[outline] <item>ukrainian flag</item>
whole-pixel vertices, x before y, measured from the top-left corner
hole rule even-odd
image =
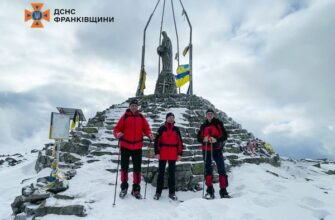
[[[79,122],[79,115],[77,111],[75,111],[74,115],[72,120],[71,129],[74,129],[77,122]]]
[[[188,82],[189,82],[190,74],[190,68],[189,64],[184,64],[186,65],[179,65],[176,72],[177,72],[177,75],[175,76],[176,80],[176,87],[179,88]]]

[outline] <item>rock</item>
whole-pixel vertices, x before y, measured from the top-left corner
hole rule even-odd
[[[203,162],[201,163],[196,163],[192,164],[192,171],[193,175],[203,175],[204,171],[204,164]]]
[[[24,201],[27,202],[34,203],[38,203],[38,202],[46,199],[50,197],[50,193],[36,192],[35,190],[34,194],[30,195],[26,197],[24,197]]]
[[[18,164],[20,162],[15,159],[11,157],[8,157],[4,160],[7,161],[8,165],[10,166],[14,166]]]
[[[32,194],[26,197],[27,196],[17,196],[14,200],[14,201],[11,205],[12,211],[13,209],[13,213],[16,214],[23,212],[25,208],[24,205],[24,203],[28,202],[32,203],[36,203],[40,201],[42,201],[50,197],[50,194],[48,193],[34,193],[36,194]]]
[[[11,207],[13,211],[13,214],[17,214],[23,212],[23,209],[22,205],[23,205],[25,201],[24,196],[17,196],[14,200],[12,204],[11,202]]]
[[[38,157],[36,161],[35,168],[36,171],[38,172],[46,167],[51,167],[51,164],[53,160],[53,158],[51,158],[51,157],[44,154],[43,153],[41,150],[38,155]]]
[[[74,153],[81,155],[81,156],[86,155],[88,154],[89,150],[89,146],[85,145],[78,144],[70,141],[70,142],[65,143],[62,147],[61,145],[61,151],[67,152]]]
[[[104,148],[102,149],[107,148],[116,148],[119,146],[105,143],[94,143],[91,145],[99,148]]]
[[[84,138],[80,140],[80,143],[85,146],[89,146],[92,142],[90,140],[86,139],[84,139]]]
[[[52,186],[48,188],[50,189],[46,190],[55,194],[60,193],[58,192],[62,192],[68,189],[69,188],[69,184],[67,180],[63,179],[56,179]]]
[[[55,194],[54,197],[54,198],[64,200],[73,200],[76,198],[73,196],[59,194]]]
[[[25,213],[21,213],[17,215],[16,215],[14,219],[15,220],[27,220],[27,215]]]
[[[66,153],[61,153],[60,156],[60,160],[61,162],[70,163],[70,164],[73,163],[77,162],[81,160],[81,157],[80,156],[73,153],[72,153],[64,152]]]
[[[83,205],[70,205],[68,206],[56,206],[58,207],[46,206],[42,207],[35,210],[35,217],[42,217],[49,214],[62,215],[75,215],[81,217],[87,216],[85,208]]]
[[[65,177],[66,175],[67,179],[72,179],[77,173],[77,171],[73,169],[71,170],[69,170],[65,172]]]
[[[100,161],[101,160],[93,159],[92,160],[88,160],[85,162],[89,163],[92,163]]]
[[[335,170],[327,170],[329,171],[325,172],[326,174],[331,175],[335,175]]]
[[[116,155],[114,153],[107,151],[93,151],[89,153],[95,156],[111,155]]]
[[[31,185],[26,186],[22,188],[21,193],[22,195],[26,197],[32,195],[36,190],[37,189],[33,186],[33,182]]]
[[[316,167],[318,168],[321,168],[321,164],[319,163],[312,165]]]
[[[98,133],[98,129],[95,127],[85,127],[84,126],[83,131],[90,134],[93,133]]]

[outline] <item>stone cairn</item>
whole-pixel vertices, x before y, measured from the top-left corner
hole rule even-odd
[[[205,117],[205,111],[209,108],[216,110],[216,116],[222,120],[228,133],[228,139],[225,144],[224,149],[225,162],[228,174],[232,166],[238,166],[244,163],[268,163],[274,166],[280,166],[279,155],[268,151],[265,147],[265,142],[257,138],[221,111],[217,109],[208,101],[200,97],[181,94],[160,95],[159,94],[138,97],[140,104],[140,112],[146,117],[154,133],[165,121],[165,114],[172,111],[176,116],[176,125],[180,127],[184,143],[183,159],[176,164],[176,190],[201,190],[204,166],[202,158],[202,152],[197,141],[197,133]],[[121,104],[114,105],[101,112],[97,112],[96,116],[90,119],[87,124],[71,132],[71,137],[69,141],[61,143],[60,160],[59,166],[70,180],[76,174],[76,169],[80,168],[84,163],[93,163],[99,161],[101,156],[109,156],[113,163],[117,164],[118,152],[118,143],[112,134],[115,125],[128,106],[130,99]],[[16,197],[11,206],[16,219],[25,219],[32,216],[35,218],[49,214],[69,215],[86,216],[85,208],[88,204],[82,204],[59,207],[46,206],[47,199],[75,200],[73,196],[66,196],[56,192],[43,190],[48,177],[37,179],[37,183],[26,186],[22,189],[22,195]],[[144,180],[156,186],[158,161],[154,156],[154,149],[149,147],[149,140],[144,139],[142,173]],[[52,153],[53,143],[49,143],[39,152],[35,167],[37,172],[50,167],[53,160]],[[246,144],[251,139],[257,140],[258,148],[253,155],[246,154],[243,150]],[[218,182],[218,173],[214,174],[214,181]],[[115,174],[116,169],[105,169]],[[167,175],[165,175],[165,186],[167,186]],[[132,165],[130,165],[130,173],[132,170]]]

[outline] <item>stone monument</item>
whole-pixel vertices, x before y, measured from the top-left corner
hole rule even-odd
[[[161,57],[162,63],[162,69],[158,77],[156,84],[155,90],[155,94],[177,94],[176,86],[175,82],[175,78],[172,71],[173,67],[172,44],[170,39],[165,31],[161,31],[163,32],[161,33],[163,37],[161,44],[157,49],[157,54]]]

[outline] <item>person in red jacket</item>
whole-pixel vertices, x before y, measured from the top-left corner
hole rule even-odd
[[[179,128],[174,125],[174,114],[169,112],[166,116],[166,120],[165,124],[160,127],[154,143],[156,157],[159,161],[157,184],[156,193],[154,197],[155,201],[159,199],[161,195],[164,183],[164,176],[166,164],[168,161],[168,170],[169,176],[168,181],[169,193],[169,197],[173,200],[177,200],[175,193],[175,167],[176,161],[181,159],[183,148],[183,144]]]
[[[128,177],[129,161],[131,155],[133,164],[133,186],[131,194],[138,199],[141,199],[142,197],[140,193],[141,171],[142,155],[143,137],[144,135],[150,138],[152,141],[154,138],[149,125],[147,121],[143,115],[138,111],[138,101],[134,98],[129,105],[129,109],[127,109],[125,113],[119,120],[113,132],[115,137],[120,140],[121,160],[121,191],[119,197],[124,198],[127,193],[128,185]]]
[[[216,164],[219,175],[220,195],[221,198],[230,198],[230,197],[226,189],[228,185],[228,180],[226,172],[225,167],[222,151],[224,141],[227,140],[227,133],[223,125],[222,121],[214,117],[214,112],[211,108],[206,111],[206,121],[202,124],[198,133],[198,141],[202,144],[201,147],[203,151],[203,156],[205,164],[205,172],[204,177],[207,188],[205,198],[210,199],[214,199],[213,176],[212,160],[214,160]]]

